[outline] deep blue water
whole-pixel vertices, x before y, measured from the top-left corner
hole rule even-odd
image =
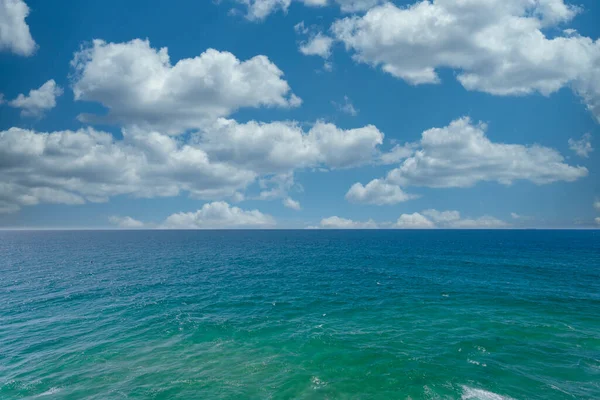
[[[600,399],[600,231],[375,231],[0,231],[0,398],[93,399],[131,398],[316,399]]]

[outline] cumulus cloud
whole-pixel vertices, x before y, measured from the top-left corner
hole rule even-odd
[[[179,133],[187,129],[196,128],[206,121],[225,116],[242,107],[297,107],[302,101],[291,92],[290,86],[283,78],[283,72],[265,56],[260,55],[242,62],[232,54],[210,49],[196,57],[179,60],[175,65],[171,64],[167,48],[153,49],[147,40],[136,39],[125,43],[110,43],[100,40],[94,40],[91,46],[82,48],[74,57],[71,63],[74,71],[72,77],[75,100],[99,102],[108,108],[108,115],[103,116],[83,114],[80,119],[87,122],[115,122],[126,126],[135,125],[159,130],[169,133]]]
[[[0,0],[0,51],[10,51],[16,54],[24,56],[30,56],[36,51],[36,44],[30,33],[29,27],[25,21],[26,18],[29,14],[29,8],[23,0]]]
[[[406,201],[415,198],[416,196],[405,193],[399,186],[388,183],[381,179],[374,179],[365,186],[360,183],[356,183],[350,188],[345,197],[349,201],[355,203],[360,203],[378,205],[391,205]]]
[[[434,209],[422,210],[422,214],[428,217],[436,223],[447,224],[452,224],[461,219],[459,211],[439,211]]]
[[[301,206],[299,202],[289,197],[286,197],[283,201],[284,206],[291,209],[298,211],[301,210]]]
[[[480,182],[486,181],[497,182],[507,186],[518,180],[527,180],[539,185],[560,181],[570,182],[586,176],[589,172],[585,167],[568,165],[556,150],[538,145],[529,146],[513,144],[495,143],[486,137],[487,126],[483,124],[473,124],[469,118],[465,117],[454,121],[444,128],[433,128],[423,132],[419,142],[404,146],[412,149],[413,155],[401,161],[400,166],[390,171],[384,179],[376,179],[364,186],[359,183],[353,185],[347,195],[348,200],[373,204],[392,204],[385,200],[389,193],[402,193],[402,187],[411,186],[423,186],[435,188],[470,187]],[[404,199],[399,195],[398,199]]]
[[[484,216],[477,218],[470,218],[462,219],[459,211],[439,211],[434,209],[426,210],[421,213],[406,214],[402,214],[394,226],[401,228],[413,228],[422,229],[437,228],[460,229],[489,229],[507,227],[507,223],[491,216]]]
[[[378,228],[378,224],[370,219],[365,222],[354,221],[349,219],[342,218],[337,216],[332,216],[332,217],[321,219],[319,227],[325,229],[374,229]]]
[[[334,37],[345,45],[356,61],[382,67],[384,71],[413,85],[440,83],[437,69],[448,68],[457,70],[457,79],[468,90],[482,91],[496,95],[524,95],[537,92],[547,96],[564,87],[570,87],[580,95],[593,115],[600,121],[600,41],[582,36],[570,29],[550,38],[543,31],[569,21],[580,11],[577,7],[565,4],[563,0],[473,0],[465,1],[443,0],[423,0],[406,7],[399,7],[389,3],[371,8],[365,15],[348,17],[335,22],[331,28]]]
[[[308,41],[301,43],[299,50],[302,54],[311,56],[309,55],[319,56],[325,59],[329,58],[331,54],[331,47],[333,43],[333,39],[321,33],[317,33],[315,36],[310,37]]]
[[[263,123],[252,121],[243,124],[232,120],[220,119],[198,134],[197,141],[214,159],[231,163],[265,173],[283,173],[295,168],[312,167],[347,168],[372,162],[377,154],[377,148],[383,141],[384,135],[374,126],[370,125],[360,128],[343,130],[330,123],[317,122],[306,132],[295,122],[281,122]]]
[[[258,197],[262,200],[281,199],[288,208],[296,209],[301,206],[294,200],[288,199],[290,190],[302,190],[294,181],[294,171],[303,168],[347,168],[372,162],[377,156],[377,147],[383,140],[383,134],[371,126],[343,131],[332,124],[318,122],[307,131],[293,122],[278,122],[267,124],[252,122],[241,124],[231,120],[220,119],[200,132],[185,137],[171,136],[154,131],[130,127],[122,131],[123,139],[116,140],[112,135],[89,128],[77,131],[39,132],[17,128],[0,131],[0,208],[4,213],[17,211],[21,206],[52,202],[72,204],[80,204],[90,201],[106,201],[115,195],[129,195],[139,197],[176,196],[183,193],[195,198],[211,200],[228,199],[235,202],[243,200],[245,189],[259,178],[262,191]]]
[[[433,209],[421,211],[410,214],[401,214],[395,222],[383,221],[385,222],[376,222],[371,219],[365,222],[356,221],[336,216],[322,219],[319,226],[308,228],[339,229],[433,229],[437,228],[454,229],[491,229],[509,227],[507,223],[494,217],[487,215],[476,218],[462,218],[458,211],[440,211]]]
[[[127,216],[123,217],[117,216],[111,216],[109,219],[110,223],[124,229],[135,229],[142,228],[146,225],[142,221],[136,220],[131,217]]]
[[[271,14],[277,11],[287,12],[288,9],[291,3],[291,0],[237,0],[237,2],[243,5],[247,8],[246,18],[252,21],[261,21]]]
[[[405,229],[428,229],[436,227],[431,221],[422,215],[416,212],[412,214],[402,214],[398,219],[394,227]]]
[[[21,116],[28,117],[41,117],[47,111],[55,107],[56,105],[56,98],[63,94],[63,89],[57,85],[55,81],[52,79],[46,82],[38,89],[30,90],[29,95],[20,94],[13,100],[9,102],[10,106],[21,109]]]
[[[517,180],[528,180],[540,185],[560,181],[574,181],[587,175],[587,169],[579,166],[575,167],[565,163],[563,158],[556,150],[538,145],[529,146],[513,144],[495,143],[486,137],[487,126],[483,124],[473,124],[467,116],[450,123],[447,127],[430,129],[422,133],[419,148],[412,157],[407,158],[395,169],[388,173],[387,180],[394,184],[435,187],[470,187],[481,181],[493,181],[508,185]]]
[[[0,207],[5,211],[17,211],[20,206],[48,203],[80,204],[86,201],[107,201],[109,197],[117,195],[132,195],[138,197],[173,196],[186,192],[194,197],[207,199],[232,195],[239,189],[245,187],[257,178],[254,172],[237,168],[231,165],[210,161],[208,155],[202,149],[156,132],[123,131],[124,140],[115,140],[111,134],[89,129],[43,133],[17,128],[12,128],[6,131],[0,131]]]
[[[600,225],[600,217],[598,217],[596,218],[595,219],[596,224]]]
[[[573,151],[579,156],[582,157],[587,158],[592,151],[594,150],[591,144],[591,136],[589,133],[585,133],[580,140],[570,139],[568,140],[569,148]]]
[[[306,56],[319,56],[325,60],[323,70],[329,72],[333,71],[333,63],[329,60],[331,56],[331,49],[334,42],[334,39],[327,35],[326,35],[319,31],[318,27],[314,26],[305,26],[304,21],[300,22],[293,27],[297,34],[306,36],[306,40],[300,42],[299,47],[299,51]]]
[[[257,210],[251,210],[247,211],[235,206],[230,206],[227,202],[220,201],[205,204],[202,208],[194,212],[172,214],[164,222],[163,227],[171,229],[211,229],[234,228],[251,228],[270,227],[274,226],[276,222],[272,216],[264,214]]]

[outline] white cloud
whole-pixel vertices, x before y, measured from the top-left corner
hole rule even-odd
[[[183,193],[195,198],[210,200],[225,199],[235,202],[243,200],[245,189],[258,179],[262,190],[257,199],[266,200],[281,199],[287,207],[296,209],[301,206],[289,194],[290,190],[299,191],[303,188],[294,182],[294,171],[303,168],[347,168],[372,162],[377,156],[377,146],[383,142],[383,134],[372,126],[347,130],[342,130],[331,124],[318,122],[306,132],[296,123],[279,122],[264,124],[253,122],[241,124],[231,120],[219,119],[212,127],[207,124],[206,130],[186,137],[170,136],[154,131],[131,127],[122,130],[123,140],[116,140],[111,134],[89,129],[46,133],[16,128],[0,132],[0,209],[4,212],[15,212],[22,206],[48,202],[72,204],[107,201],[113,196],[124,195],[139,197],[175,196]]]
[[[332,102],[333,105],[340,111],[349,115],[354,116],[358,115],[358,111],[354,106],[348,96],[344,96],[344,103],[340,104],[336,102]]]
[[[336,216],[322,219],[318,226],[310,226],[306,229],[390,229],[433,229],[437,228],[456,229],[491,229],[509,227],[507,223],[496,218],[487,215],[476,218],[470,218],[462,219],[459,211],[440,211],[433,209],[421,211],[410,214],[401,214],[396,222],[376,222],[371,219],[365,222],[356,221]]]
[[[264,214],[257,210],[246,211],[238,207],[232,206],[225,202],[220,201],[211,203],[204,204],[203,207],[195,212],[181,213],[173,214],[166,219],[163,226],[170,229],[210,229],[233,228],[247,228],[270,227],[275,225],[275,219],[269,215]]]
[[[585,133],[580,140],[570,139],[568,140],[569,148],[581,157],[587,158],[592,151],[594,150],[591,144],[591,136],[589,133]]]
[[[422,215],[416,212],[412,214],[402,214],[398,219],[394,227],[405,229],[428,229],[436,227],[431,221]]]
[[[289,197],[286,197],[283,201],[284,206],[291,209],[298,211],[301,210],[301,206],[299,202]]]
[[[292,171],[284,173],[281,173],[273,175],[269,175],[259,179],[258,183],[261,191],[257,199],[262,200],[286,199],[288,196],[288,192],[293,188],[301,191],[302,187],[294,182],[294,175]]]
[[[375,127],[371,125],[355,129],[343,130],[330,123],[317,122],[306,132],[295,122],[283,122],[261,123],[254,121],[242,124],[232,120],[220,119],[212,125],[205,128],[197,137],[198,143],[216,160],[230,163],[264,173],[283,173],[295,168],[322,166],[332,168],[345,168],[370,163],[377,154],[377,148],[383,141],[384,135]]]
[[[396,227],[405,228],[415,228],[419,229],[432,228],[467,229],[490,229],[507,227],[508,224],[494,217],[488,216],[484,216],[472,219],[471,218],[463,219],[458,211],[438,211],[434,209],[426,210],[421,213],[405,214],[401,215],[396,223]]]
[[[304,42],[300,45],[299,50],[302,54],[307,55],[312,55],[319,56],[325,59],[329,58],[331,54],[331,47],[333,43],[333,39],[320,33],[317,34],[309,38],[308,42]]]
[[[596,224],[600,225],[600,217],[598,217],[596,218],[595,219]]]
[[[33,54],[36,49],[36,44],[31,36],[29,28],[25,20],[29,13],[29,8],[23,0],[0,0],[0,51],[10,51],[18,55],[29,56]]]
[[[55,107],[56,105],[56,98],[63,94],[63,89],[57,85],[55,81],[52,79],[46,82],[38,89],[34,89],[30,90],[29,95],[20,94],[13,100],[9,102],[10,106],[21,109],[21,116],[32,117],[41,117],[47,111]]]
[[[12,128],[6,131],[0,131],[0,208],[15,212],[21,206],[43,203],[81,204],[87,201],[107,201],[109,197],[117,195],[131,195],[139,197],[176,196],[185,191],[194,197],[208,199],[234,195],[237,190],[245,187],[256,179],[256,173],[219,162],[212,162],[203,150],[190,144],[185,144],[171,137],[154,132],[123,131],[124,139],[116,141],[110,134],[96,131],[92,129],[43,133],[17,128]]]
[[[328,4],[328,0],[301,0],[303,1],[305,5],[316,7],[322,7],[327,5]]]
[[[537,92],[547,96],[564,87],[570,87],[582,97],[588,108],[600,123],[600,41],[581,36],[571,30],[550,38],[546,37],[543,30],[570,21],[580,10],[559,0],[434,0],[417,2],[410,6],[402,8],[389,3],[372,8],[362,17],[353,16],[336,21],[331,28],[334,37],[345,44],[346,48],[354,53],[354,60],[380,67],[385,71],[414,85],[440,83],[437,69],[446,68],[457,70],[457,78],[467,90],[476,90],[498,95],[524,95]]]
[[[142,228],[146,225],[142,221],[136,220],[131,217],[127,216],[123,217],[117,216],[111,216],[109,219],[110,223],[116,225],[121,228],[130,229]]]
[[[484,216],[479,218],[473,219],[469,219],[459,220],[454,222],[449,225],[451,228],[474,229],[489,229],[507,227],[508,224],[494,217],[488,216]]]
[[[373,220],[369,220],[365,222],[360,222],[338,217],[339,216],[334,216],[322,219],[320,223],[320,228],[327,229],[375,229],[379,227]]]
[[[246,18],[252,21],[262,21],[271,14],[280,11],[286,14],[293,0],[235,0],[240,4],[246,7]],[[307,6],[314,7],[322,7],[331,4],[337,4],[344,13],[357,12],[366,10],[375,5],[383,3],[386,0],[295,0]]]
[[[596,200],[593,205],[595,209],[600,211],[600,200]]]
[[[245,61],[240,61],[231,53],[209,49],[197,57],[179,60],[175,65],[171,65],[167,48],[153,49],[147,41],[137,39],[124,43],[109,43],[95,39],[90,47],[82,48],[73,58],[73,92],[76,100],[100,102],[110,110],[107,116],[81,115],[80,120],[91,122],[98,121],[113,122],[125,125],[136,125],[159,130],[172,134],[200,126],[204,121],[228,115],[241,107],[258,107],[262,106],[295,107],[301,103],[300,99],[292,93],[287,82],[282,79],[283,72],[265,56],[257,56]]]
[[[291,0],[236,0],[247,7],[247,11],[246,18],[253,21],[259,21],[264,20],[268,16],[273,13],[280,10],[286,13],[291,3]]]
[[[414,153],[414,149],[413,149],[411,144],[407,144],[403,146],[399,145],[396,145],[388,152],[381,154],[380,159],[381,164],[395,164],[400,162],[400,161],[409,157]]]
[[[334,0],[340,7],[342,11],[350,13],[364,11],[369,9],[377,5],[385,2],[387,0]]]
[[[460,213],[457,211],[443,211],[441,212],[434,209],[429,209],[422,212],[422,213],[436,223],[451,224],[455,222],[460,220]]]
[[[484,123],[475,125],[466,117],[451,122],[447,127],[430,129],[424,132],[414,155],[403,161],[399,167],[389,172],[387,178],[388,183],[404,186],[453,187],[470,187],[481,181],[493,181],[508,185],[517,180],[529,180],[539,185],[560,181],[570,182],[586,176],[588,172],[585,167],[566,165],[563,157],[553,149],[537,145],[529,146],[513,144],[495,143],[489,140],[485,134],[487,127]]]
[[[556,150],[538,145],[529,146],[514,144],[494,143],[485,136],[487,126],[481,123],[474,125],[469,118],[465,117],[454,121],[444,128],[433,128],[423,132],[420,141],[393,149],[389,159],[400,158],[412,152],[412,156],[404,159],[398,168],[391,170],[384,179],[375,179],[364,186],[359,183],[354,184],[347,195],[347,199],[374,204],[392,204],[392,201],[377,201],[378,197],[387,198],[386,193],[397,193],[401,200],[402,188],[408,186],[421,186],[437,188],[462,187],[470,187],[480,182],[489,181],[509,185],[518,180],[527,180],[539,185],[560,181],[571,182],[586,176],[589,172],[585,167],[568,165]]]
[[[406,193],[397,185],[390,184],[380,179],[374,179],[365,186],[359,183],[356,183],[350,188],[345,197],[349,201],[355,203],[360,203],[378,205],[392,205],[412,199],[417,197]]]

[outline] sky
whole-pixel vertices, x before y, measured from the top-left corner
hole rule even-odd
[[[151,0],[106,0],[101,2],[26,0],[0,0],[0,228],[198,229],[235,228],[391,229],[600,228],[600,110],[600,3],[595,0],[464,0],[385,1],[375,0],[181,0],[174,2]]]

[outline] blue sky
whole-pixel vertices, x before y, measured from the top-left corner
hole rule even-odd
[[[21,228],[307,228],[591,228],[600,226],[600,190],[598,144],[600,125],[600,5],[596,1],[530,0],[407,1],[337,0],[105,1],[101,2],[22,0],[0,0],[0,61],[0,227]]]

